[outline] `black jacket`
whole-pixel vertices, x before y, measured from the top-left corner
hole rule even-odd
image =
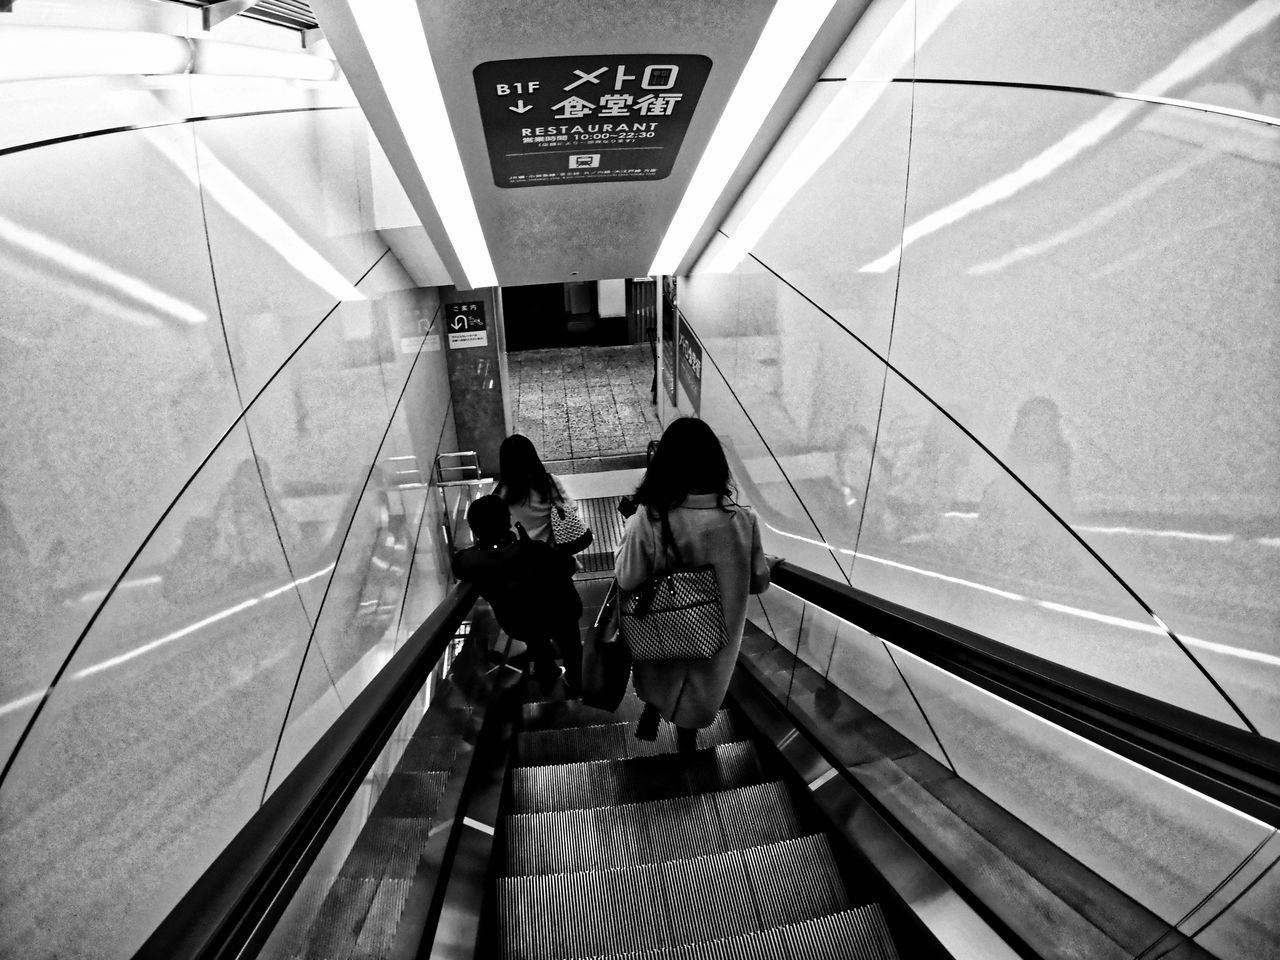
[[[558,551],[542,541],[519,538],[498,547],[473,546],[457,553],[453,562],[453,576],[476,584],[482,597],[490,604],[500,627],[515,639],[548,637],[568,621],[576,621],[582,613],[582,604],[572,579],[577,565],[571,556]]]

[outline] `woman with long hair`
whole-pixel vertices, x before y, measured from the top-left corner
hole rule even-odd
[[[741,645],[748,595],[765,591],[770,581],[770,567],[763,552],[755,511],[734,501],[730,472],[720,441],[706,422],[681,417],[667,427],[633,499],[639,507],[627,521],[616,558],[615,573],[620,589],[633,590],[670,568],[675,554],[687,566],[714,565],[729,642],[710,659],[638,661],[634,664],[633,680],[636,693],[646,705],[635,733],[640,740],[655,740],[660,718],[675,723],[680,751],[695,751],[697,730],[711,724],[723,702]],[[668,528],[676,550],[668,548],[663,529]]]
[[[513,523],[520,522],[531,539],[552,542],[550,516],[554,504],[574,506],[557,477],[546,470],[531,440],[521,434],[514,434],[503,440],[499,450],[499,477],[494,492],[508,504]]]

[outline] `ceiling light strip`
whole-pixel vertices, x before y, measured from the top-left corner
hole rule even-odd
[[[650,267],[650,275],[675,273],[694,239],[774,104],[834,5],[835,0],[778,0],[732,93]]]
[[[350,0],[349,8],[361,34],[391,108],[466,277],[459,286],[483,287],[497,285],[496,274],[477,214],[422,23],[415,0]]]

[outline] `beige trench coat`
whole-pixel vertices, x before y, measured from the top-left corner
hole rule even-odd
[[[715,494],[692,495],[670,513],[671,531],[685,564],[695,566],[714,563],[725,616],[728,644],[709,660],[636,662],[632,679],[639,698],[655,706],[666,719],[682,727],[699,728],[709,725],[722,705],[741,645],[748,595],[765,591],[771,579],[762,548],[756,514],[751,508],[731,503],[720,509]],[[652,518],[643,506],[626,524],[616,557],[615,575],[621,588],[631,590],[667,568],[669,561],[663,554],[661,522]]]

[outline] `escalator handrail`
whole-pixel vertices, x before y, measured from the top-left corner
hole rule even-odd
[[[310,865],[419,690],[440,659],[477,597],[474,585],[458,583],[335,721],[211,864],[136,953],[135,960],[208,960],[236,957],[259,948],[305,876]]]
[[[1010,702],[1183,785],[1274,826],[1280,826],[1280,743],[1020,650],[977,633],[783,561],[774,568],[772,582],[800,598]]]

